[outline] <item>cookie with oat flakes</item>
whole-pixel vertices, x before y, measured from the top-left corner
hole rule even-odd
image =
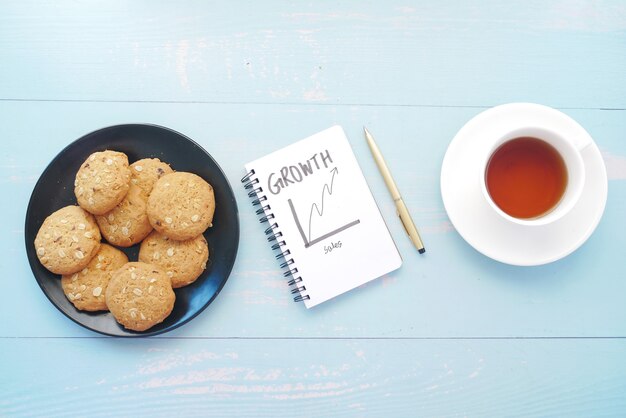
[[[131,183],[140,187],[143,191],[147,199],[151,192],[153,187],[157,180],[163,176],[174,172],[170,165],[161,161],[157,158],[146,158],[137,161],[130,165],[131,177]]]
[[[131,184],[130,189],[120,204],[119,204],[111,211],[103,215],[96,216],[96,220],[102,234],[107,241],[112,244],[123,247],[128,247],[140,242],[152,231],[152,227],[148,219],[146,211],[147,199],[142,190],[138,185]]]
[[[59,209],[47,217],[41,225],[34,242],[36,253],[41,263],[50,271],[56,274],[72,274],[85,268],[100,248],[101,235],[93,216],[78,206],[72,205]]]
[[[139,255],[139,261],[156,264],[161,267],[166,271],[166,275],[171,279],[173,288],[177,288],[185,286],[194,282],[206,268],[209,255],[208,243],[202,234],[189,240],[183,241],[172,240],[156,231],[153,231],[141,244]]]
[[[74,191],[79,205],[84,209],[95,215],[101,215],[108,212],[120,203],[128,191],[130,182],[130,170],[127,156],[123,153],[107,150],[91,154],[81,166],[76,175]]]
[[[156,182],[148,200],[147,214],[153,228],[169,238],[182,241],[193,238],[203,233],[208,227],[212,226],[213,217],[215,209],[215,198],[212,186],[196,174],[185,172],[175,172],[162,177]]]
[[[129,261],[127,256],[121,251],[107,244],[102,244],[98,252],[84,269],[71,275],[63,275],[61,282],[62,288],[66,296],[78,310],[95,311],[108,310],[105,300],[105,291],[113,273]]]
[[[151,264],[139,262],[131,262],[124,265],[113,274],[105,293],[106,304],[117,321],[126,328],[137,331],[144,331],[163,321],[173,310],[175,295],[169,279],[162,268]]]

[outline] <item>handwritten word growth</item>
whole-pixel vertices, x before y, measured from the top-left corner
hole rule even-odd
[[[272,172],[268,178],[268,189],[272,194],[277,195],[291,184],[300,183],[307,177],[317,171],[323,168],[328,168],[329,164],[333,163],[329,150],[325,150],[324,152],[317,153],[305,161],[303,162],[298,162],[297,165],[290,165],[282,167],[278,172]]]

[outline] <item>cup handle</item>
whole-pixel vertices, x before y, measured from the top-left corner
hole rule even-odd
[[[581,125],[568,115],[561,113],[569,121],[569,125],[573,125],[576,129],[572,129],[572,133],[577,133],[574,135],[572,135],[573,144],[578,151],[581,152],[586,148],[594,142],[591,136]]]

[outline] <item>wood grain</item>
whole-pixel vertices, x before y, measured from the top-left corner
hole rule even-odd
[[[3,393],[0,403],[0,414],[8,416],[36,416],[57,417],[87,415],[93,417],[130,416],[169,417],[175,415],[210,417],[252,416],[265,417],[373,417],[385,415],[396,417],[434,416],[618,416],[626,408],[623,353],[626,348],[625,340],[493,340],[489,341],[409,340],[249,340],[215,339],[186,340],[157,338],[131,341],[107,338],[85,339],[19,339],[2,340],[4,362],[18,361],[9,380],[5,372],[0,377]],[[39,355],[43,349],[55,357]]]
[[[0,79],[0,95],[3,99],[214,102],[223,103],[291,103],[464,106],[487,106],[516,101],[533,101],[557,107],[598,108],[626,108],[626,90],[622,80],[626,67],[623,32],[626,28],[626,5],[612,1],[548,1],[502,2],[493,0],[476,3],[406,1],[321,3],[245,2],[230,3],[186,1],[184,7],[170,2],[145,0],[132,2],[87,2],[59,3],[55,1],[4,2],[0,7],[0,58],[5,76]]]
[[[626,4],[609,0],[488,1],[284,2],[135,1],[131,2],[26,0],[0,2],[0,221],[0,371],[0,416],[20,417],[109,416],[411,417],[420,416],[624,416],[626,412],[626,313],[623,253],[626,204]],[[158,338],[126,340],[99,337],[68,320],[47,301],[32,276],[25,256],[23,237],[24,214],[34,184],[49,161],[69,142],[100,127],[129,122],[155,123],[175,129],[195,139],[215,157],[231,180],[239,204],[242,238],[236,266],[222,293],[204,313],[178,330]],[[492,105],[521,101],[537,102],[562,109],[589,130],[601,149],[609,177],[609,198],[602,222],[589,241],[567,259],[538,268],[518,268],[497,263],[477,253],[459,237],[446,216],[439,193],[439,172],[447,144],[468,119]],[[244,163],[335,124],[342,124],[404,260],[404,268],[312,310],[294,304],[243,190],[238,186]],[[362,137],[363,124],[376,136],[429,250],[419,258],[396,219],[395,210]]]
[[[331,337],[517,336],[626,336],[623,271],[616,262],[626,244],[621,226],[626,208],[626,183],[619,173],[625,166],[626,147],[619,133],[626,131],[624,111],[572,110],[567,112],[589,130],[609,158],[606,163],[612,173],[606,214],[592,238],[570,257],[549,265],[530,269],[504,265],[480,255],[462,240],[446,218],[439,191],[439,169],[447,144],[461,125],[481,109],[359,106],[350,107],[286,105],[144,104],[1,102],[0,111],[11,123],[3,127],[5,159],[0,168],[5,190],[16,204],[4,209],[8,240],[3,248],[12,258],[3,262],[8,276],[20,278],[5,282],[6,292],[0,292],[0,305],[13,306],[16,293],[33,302],[27,312],[9,310],[0,326],[0,336],[69,336],[90,335],[61,315],[45,298],[33,279],[23,252],[23,218],[32,187],[46,164],[69,142],[94,129],[111,124],[127,122],[159,123],[178,130],[199,142],[218,160],[232,183],[239,203],[242,239],[234,271],[220,296],[206,312],[174,334],[180,336]],[[238,180],[244,175],[243,163],[336,123],[343,125],[404,260],[402,269],[310,311],[293,302],[274,256],[263,237],[264,226],[259,223]],[[375,133],[429,250],[425,256],[418,256],[396,218],[395,209],[362,136],[363,123]],[[37,144],[37,153],[32,153],[33,144]]]

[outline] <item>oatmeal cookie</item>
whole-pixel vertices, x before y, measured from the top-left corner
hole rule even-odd
[[[102,244],[99,251],[87,266],[82,270],[71,275],[64,275],[61,280],[62,287],[66,296],[78,310],[95,311],[108,310],[105,300],[105,292],[111,277],[114,272],[128,262],[127,256],[121,251],[107,244]]]
[[[127,155],[119,152],[108,150],[91,154],[81,166],[76,175],[74,191],[79,205],[84,209],[95,215],[101,215],[108,212],[120,203],[128,191],[130,182],[130,173]]]
[[[148,200],[147,214],[150,222],[155,229],[171,239],[180,240],[185,240],[193,238],[203,233],[208,227],[212,226],[213,217],[215,209],[215,200],[212,186],[200,177],[192,173],[184,172],[175,172],[162,177],[156,182]]]
[[[140,187],[147,199],[151,192],[156,181],[163,176],[174,172],[170,166],[166,163],[161,161],[157,158],[146,158],[137,161],[130,165],[131,177],[131,183]]]
[[[206,268],[209,255],[209,251],[207,242],[203,235],[184,241],[179,241],[173,240],[154,230],[141,244],[139,255],[139,261],[156,264],[164,269],[167,276],[171,279],[173,288],[177,288],[185,286],[195,281]]]
[[[152,227],[148,219],[146,211],[147,202],[147,198],[143,193],[142,189],[138,186],[131,184],[129,191],[124,198],[121,203],[112,210],[104,215],[96,216],[96,220],[103,236],[111,244],[123,247],[128,247],[140,242],[152,231]]]
[[[172,288],[170,280],[162,269],[155,265],[139,262],[131,262],[124,265],[113,274],[105,293],[106,303],[109,309],[117,321],[126,328],[137,331],[144,331],[165,320],[174,308],[175,294]]]
[[[49,215],[44,221],[38,232],[34,242],[36,253],[41,263],[50,271],[56,274],[72,274],[85,268],[100,248],[101,235],[93,216],[78,206],[66,206]]]

